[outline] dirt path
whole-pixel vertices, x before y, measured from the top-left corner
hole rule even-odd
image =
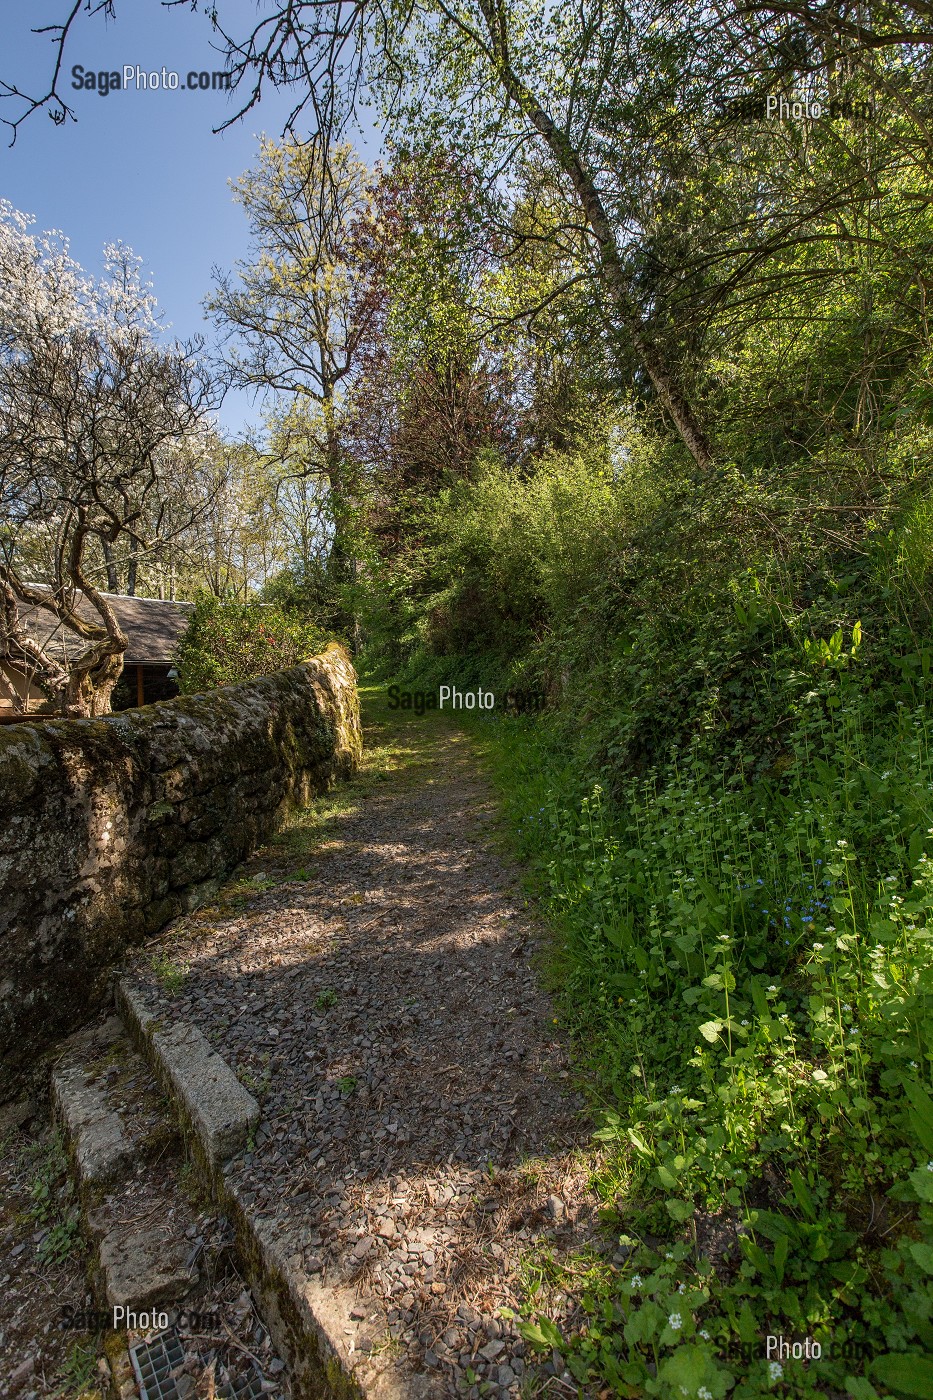
[[[361,1330],[353,1345],[372,1359],[394,1354],[428,1379],[431,1395],[566,1393],[552,1361],[537,1367],[501,1309],[521,1302],[542,1251],[561,1256],[591,1236],[596,1199],[587,1192],[586,1124],[569,1081],[566,1053],[532,965],[542,935],[523,907],[517,875],[495,850],[495,805],[466,735],[439,719],[393,718],[370,701],[365,765],[356,782],[310,809],[248,865],[212,906],[172,925],[141,955],[136,972],[171,1015],[195,1021],[262,1102],[263,1122],[240,1169],[257,1207],[273,1218],[304,1271],[359,1289]]]

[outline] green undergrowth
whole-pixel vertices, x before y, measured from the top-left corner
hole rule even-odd
[[[786,690],[779,762],[749,764],[739,744],[728,759],[697,736],[669,750],[665,766],[630,773],[607,793],[567,749],[566,718],[475,721],[472,727],[498,782],[513,839],[555,929],[551,977],[598,1114],[609,1161],[598,1182],[607,1227],[617,1231],[628,1260],[619,1268],[592,1268],[581,1291],[588,1324],[568,1337],[532,1309],[524,1329],[531,1345],[560,1351],[577,1383],[616,1394],[748,1399],[765,1393],[933,1396],[933,1021],[933,920],[933,735],[922,654],[885,681],[859,671],[859,632],[818,649],[775,656],[776,681]],[[811,1351],[799,1359],[766,1342],[769,1335]]]

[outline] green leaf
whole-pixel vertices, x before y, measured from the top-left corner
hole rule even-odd
[[[718,1039],[723,1027],[723,1023],[718,1020],[713,1020],[702,1024],[699,1028],[701,1034],[708,1042],[713,1043]]]
[[[909,1179],[920,1199],[928,1203],[933,1203],[933,1172],[928,1171],[926,1167],[916,1169],[909,1174]]]
[[[744,1303],[737,1320],[737,1328],[741,1340],[748,1345],[753,1345],[760,1340],[760,1330],[748,1303]]]
[[[774,1271],[779,1285],[783,1283],[784,1271],[789,1249],[789,1240],[787,1236],[783,1236],[776,1242],[773,1257]]]
[[[916,1353],[891,1353],[874,1359],[871,1368],[873,1377],[892,1389],[922,1400],[933,1400],[933,1359]]]
[[[550,1346],[540,1327],[532,1323],[520,1320],[517,1324],[517,1329],[524,1340],[537,1350],[551,1350]]]
[[[816,1202],[806,1182],[800,1172],[796,1169],[790,1172],[790,1180],[794,1195],[802,1212],[809,1221],[815,1221],[817,1214]]]
[[[933,1274],[933,1248],[926,1244],[917,1242],[910,1246],[910,1253],[916,1262],[929,1274]]]
[[[933,1156],[933,1101],[918,1082],[905,1079],[903,1087],[912,1107],[908,1116],[913,1129],[924,1150]]]
[[[753,1003],[760,1016],[764,1019],[770,1019],[770,1009],[765,992],[761,984],[756,979],[750,982],[749,987]]]
[[[673,1219],[679,1223],[683,1223],[694,1215],[694,1207],[691,1202],[678,1199],[667,1199],[665,1203],[666,1208]]]
[[[695,1394],[706,1378],[708,1367],[708,1357],[704,1348],[696,1345],[681,1345],[663,1364],[658,1373],[669,1385],[684,1389],[689,1394]]]
[[[878,1393],[868,1380],[862,1378],[846,1377],[845,1382],[847,1394],[855,1400],[879,1400]]]
[[[633,1128],[628,1128],[627,1131],[628,1136],[633,1146],[640,1155],[647,1157],[653,1156],[652,1151],[641,1136]]]

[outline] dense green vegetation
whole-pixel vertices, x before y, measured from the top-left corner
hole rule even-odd
[[[222,600],[211,594],[202,594],[198,600],[191,620],[179,644],[176,661],[182,693],[197,693],[224,685],[233,684],[296,665],[322,650],[328,639],[325,633],[304,617],[275,604]]]

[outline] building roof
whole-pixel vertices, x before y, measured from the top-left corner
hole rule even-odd
[[[194,608],[192,602],[164,600],[104,593],[128,639],[124,660],[125,665],[154,664],[168,665],[172,662],[176,646],[187,626]],[[65,627],[52,613],[40,608],[22,605],[19,616],[29,631],[49,654],[64,662],[79,655],[87,644],[73,630]],[[89,600],[82,596],[78,603],[78,613],[90,623],[101,626],[100,615]]]

